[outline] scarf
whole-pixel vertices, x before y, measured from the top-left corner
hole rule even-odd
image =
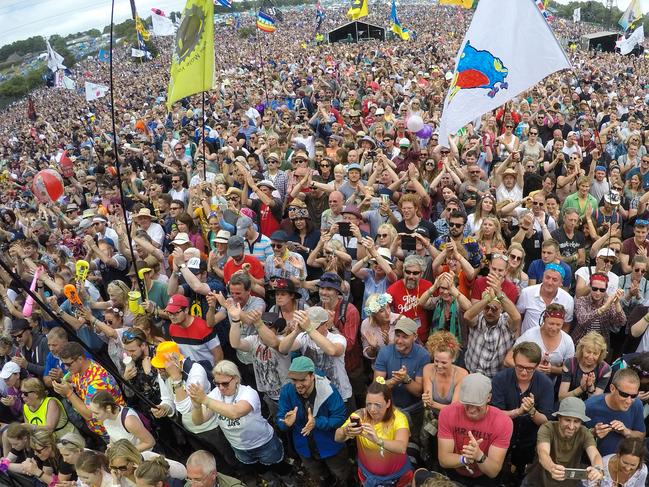
[[[457,338],[460,343],[462,343],[460,322],[457,313],[457,301],[453,300],[450,306],[449,327],[449,331]],[[431,325],[431,330],[434,331],[445,329],[444,310],[444,301],[440,298],[434,308]]]

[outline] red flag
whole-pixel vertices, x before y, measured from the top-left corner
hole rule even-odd
[[[27,115],[30,120],[35,121],[37,117],[33,100],[30,96],[28,99],[27,106]]]

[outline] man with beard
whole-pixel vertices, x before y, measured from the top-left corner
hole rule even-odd
[[[130,359],[127,364],[124,371],[123,376],[133,388],[145,396],[151,403],[160,404],[160,390],[155,369],[151,365],[151,358],[155,352],[155,347],[148,343],[143,331],[138,328],[133,327],[123,333],[121,338],[123,351]],[[133,398],[136,408],[141,411],[146,411],[148,406],[138,395]],[[125,363],[128,361],[125,357]]]
[[[465,237],[464,232],[466,225],[467,218],[464,212],[457,210],[449,213],[448,220],[448,235],[437,238],[434,243],[434,247],[440,251],[444,250],[447,245],[453,245],[457,248],[463,246],[467,254],[467,259],[474,268],[478,268],[482,260],[482,253],[476,240],[472,237]]]
[[[432,286],[431,282],[422,278],[422,274],[425,269],[425,262],[419,255],[410,255],[404,260],[403,269],[404,277],[394,283],[387,289],[387,293],[392,296],[392,307],[393,311],[411,319],[417,323],[418,328],[417,333],[421,341],[425,343],[428,337],[428,331],[430,324],[430,317],[424,308],[419,305],[419,298]]]
[[[557,487],[566,485],[565,468],[583,468],[582,459],[584,452],[588,457],[592,466],[587,467],[588,473],[588,480],[593,484],[602,479],[604,470],[601,456],[597,449],[596,443],[591,433],[583,424],[591,419],[586,416],[584,402],[576,397],[566,397],[561,402],[558,411],[552,414],[559,420],[547,422],[540,427],[537,435],[536,444],[537,457],[528,474],[523,481],[522,487],[538,486],[543,487]]]

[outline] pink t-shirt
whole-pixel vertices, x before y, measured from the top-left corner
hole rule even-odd
[[[440,410],[438,426],[438,438],[454,440],[454,453],[460,454],[464,445],[469,443],[469,430],[473,434],[474,438],[483,440],[479,447],[487,456],[492,445],[498,448],[508,449],[513,429],[513,422],[502,410],[489,405],[487,413],[480,421],[474,421],[467,419],[462,403],[456,402]],[[475,466],[471,475],[465,467],[456,469],[457,474],[475,478],[484,474]]]

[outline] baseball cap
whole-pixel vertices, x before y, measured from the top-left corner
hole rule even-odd
[[[598,251],[597,256],[598,257],[616,257],[616,255],[614,250],[609,248],[603,248]]]
[[[12,320],[10,332],[12,334],[25,330],[32,328],[29,325],[28,321],[24,319],[15,319],[13,320]]]
[[[399,330],[408,335],[412,335],[416,334],[419,327],[417,323],[413,320],[409,318],[405,317],[401,317],[395,324],[395,331]]]
[[[199,274],[207,270],[207,262],[199,257],[194,257],[189,259],[187,263],[187,267],[195,274]]]
[[[459,401],[463,404],[467,405],[480,406],[487,404],[491,390],[491,380],[482,374],[478,373],[472,373],[465,377],[461,384],[460,389]]]
[[[383,115],[385,112],[383,108],[378,108],[375,113],[377,115]]]
[[[167,305],[165,311],[173,313],[177,312],[183,309],[188,307],[189,305],[188,299],[183,295],[179,294],[174,294],[169,300]]]
[[[252,219],[247,216],[242,216],[237,220],[236,227],[236,235],[240,237],[244,237],[245,233],[250,226],[252,226],[253,222]]]
[[[360,164],[356,163],[352,163],[347,166],[347,171],[355,170],[362,171]]]
[[[270,235],[270,239],[271,241],[282,242],[287,242],[288,240],[288,235],[285,231],[281,230],[276,230]]]
[[[403,138],[399,140],[399,147],[410,147],[410,140],[406,138]]]
[[[6,380],[7,379],[12,375],[15,373],[20,373],[20,367],[14,362],[8,361],[10,362],[5,363],[5,364],[0,372],[0,379]]]
[[[244,253],[244,239],[236,234],[235,236],[231,236],[228,242],[226,253],[228,257],[238,256]]]
[[[307,309],[306,312],[309,318],[312,325],[319,326],[325,322],[329,320],[329,315],[325,309],[319,306],[314,306]]]
[[[294,378],[301,379],[309,373],[315,373],[315,365],[313,361],[309,358],[304,356],[294,358],[289,368],[288,374],[287,374],[289,378]]]

